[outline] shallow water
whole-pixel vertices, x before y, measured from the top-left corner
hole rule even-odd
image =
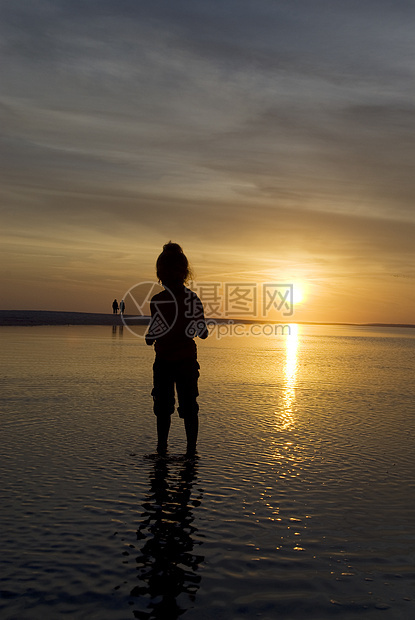
[[[104,327],[69,327],[1,328],[1,418],[2,434],[0,618],[30,620],[65,617],[111,620],[132,618],[173,620],[183,614],[187,620],[250,618],[371,618],[412,619],[415,615],[415,514],[414,473],[415,331],[404,329],[300,326],[289,335],[211,338],[199,344],[201,425],[198,460],[193,464],[180,459],[185,446],[182,422],[174,415],[167,461],[150,459],[156,441],[150,393],[153,351],[129,331]]]

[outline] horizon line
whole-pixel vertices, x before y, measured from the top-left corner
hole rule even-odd
[[[20,326],[51,325],[56,324],[67,325],[72,323],[77,324],[97,324],[109,324],[115,320],[118,322],[122,321],[120,314],[77,311],[45,310],[0,310],[0,326]],[[218,323],[273,324],[324,325],[340,326],[385,327],[415,328],[415,324],[409,323],[395,323],[375,321],[372,322],[336,321],[305,321],[301,320],[277,321],[276,320],[268,321],[261,319],[249,318],[251,319],[232,317],[225,318],[221,317],[207,317],[205,321]],[[131,321],[140,321],[144,324],[150,320],[150,316],[146,315],[141,316],[137,315],[125,314],[125,318]],[[86,323],[82,323],[82,319],[85,319],[90,318]],[[60,323],[59,319],[68,319]]]

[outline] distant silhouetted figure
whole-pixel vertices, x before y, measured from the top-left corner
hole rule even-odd
[[[112,302],[113,314],[117,314],[118,312],[119,307],[118,304],[117,299],[114,299],[113,304]]]
[[[198,431],[198,414],[199,406],[197,402],[198,390],[199,365],[197,359],[197,349],[194,337],[206,338],[208,333],[202,304],[198,296],[183,284],[192,276],[187,258],[178,244],[170,242],[163,246],[163,251],[159,256],[156,264],[157,276],[165,290],[154,296],[150,302],[151,316],[150,326],[146,336],[146,343],[150,345],[154,344],[156,356],[153,368],[153,388],[154,412],[157,417],[157,433],[158,439],[157,452],[162,455],[166,454],[171,418],[175,408],[175,387],[177,392],[179,416],[184,419],[187,442],[186,456],[191,457],[195,455]]]
[[[125,305],[124,300],[121,300],[119,306],[120,314],[123,314],[125,309]]]

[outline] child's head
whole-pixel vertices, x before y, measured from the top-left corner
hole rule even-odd
[[[170,241],[170,242],[164,245],[162,253],[159,256],[156,263],[156,270],[159,281],[168,286],[173,286],[183,284],[192,277],[190,266],[187,258],[183,252],[181,246]]]

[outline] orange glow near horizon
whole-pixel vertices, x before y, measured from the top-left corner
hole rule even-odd
[[[196,273],[195,282],[256,282],[259,296],[264,282],[294,283],[293,312],[292,316],[283,316],[275,312],[268,317],[270,321],[344,322],[414,323],[415,290],[409,277],[397,277],[386,272],[376,273],[363,268],[359,271],[344,260],[325,264],[320,264],[292,251],[290,258],[281,259],[281,269],[275,268],[279,258],[274,257],[271,269],[271,255],[252,245],[249,255],[242,256],[231,244],[228,251],[214,245],[191,243],[184,238],[174,237],[181,243]],[[136,240],[127,235],[124,240],[92,233],[89,245],[84,238],[75,246],[57,238],[54,246],[33,246],[27,238],[2,245],[3,278],[1,310],[46,310],[111,313],[111,304],[114,297],[121,299],[131,287],[142,281],[156,280],[155,262],[165,240],[158,235],[147,238],[145,246],[138,246]]]

